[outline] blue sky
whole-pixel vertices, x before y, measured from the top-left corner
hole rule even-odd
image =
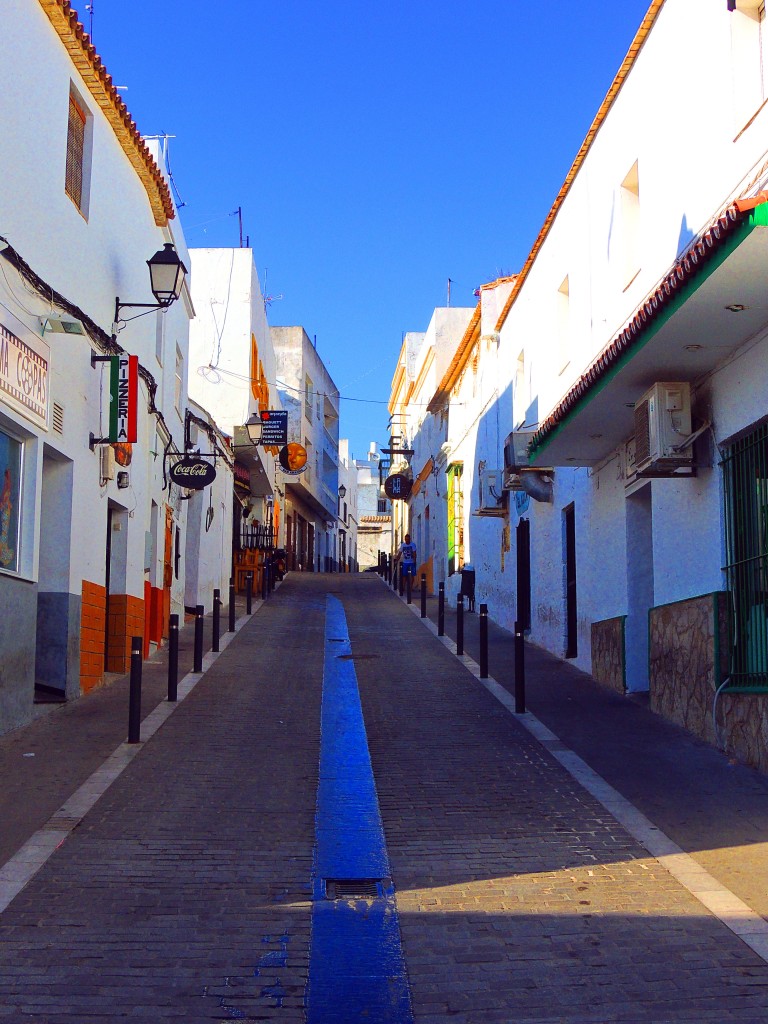
[[[180,214],[188,246],[238,246],[237,207],[241,207],[262,285],[275,299],[268,314],[272,325],[304,325],[341,392],[341,434],[350,438],[353,455],[363,458],[370,440],[386,441],[389,386],[404,331],[425,331],[434,307],[446,304],[447,280],[452,279],[451,305],[474,306],[476,286],[520,268],[647,9],[649,0],[586,0],[443,3],[284,0],[93,0],[93,40],[143,135],[170,133],[171,168],[183,207]],[[76,9],[87,28],[86,0],[75,0]]]

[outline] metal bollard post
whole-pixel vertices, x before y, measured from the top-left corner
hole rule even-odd
[[[439,582],[438,605],[438,636],[444,636],[445,632],[445,586],[444,582]]]
[[[409,606],[412,602],[412,591],[413,577],[410,572],[406,574],[406,597],[407,603]]]
[[[484,679],[488,678],[488,608],[487,604],[480,604],[479,621],[480,657],[480,678]]]
[[[268,564],[269,568],[268,574],[269,588],[270,593],[274,592],[275,588],[276,580],[276,574],[274,570],[274,566],[271,559]]]
[[[524,634],[522,626],[519,622],[515,622],[514,630],[515,644],[515,713],[522,714],[526,712],[525,699],[525,665]]]
[[[253,578],[253,573],[250,571],[246,573],[246,611],[248,615],[252,615],[252,600]]]
[[[420,618],[426,618],[427,589],[426,586],[426,574],[422,573],[421,576],[421,592],[420,596],[421,600],[420,607]]]
[[[204,615],[204,605],[197,605],[195,612],[194,658],[194,663],[193,672],[200,673],[203,671],[203,637]]]
[[[464,607],[463,596],[460,592],[457,596],[456,640],[456,654],[460,656],[464,654]]]
[[[212,634],[212,641],[211,652],[219,652],[220,648],[220,608],[221,604],[220,593],[220,589],[214,589],[213,594]]]
[[[267,564],[265,559],[262,563],[262,583],[261,592],[262,601],[266,601],[267,597],[268,584],[267,575]]]
[[[132,744],[140,743],[141,709],[142,663],[143,638],[134,636],[131,643],[130,674],[129,707],[128,742]]]
[[[177,702],[178,672],[179,617],[178,614],[171,614],[169,620],[169,641],[168,664],[168,702]]]
[[[229,587],[229,613],[228,632],[235,632],[235,591],[234,580],[230,576]]]
[[[398,580],[397,590],[401,598],[404,594],[404,578],[403,573],[402,564],[398,563],[398,565],[396,569]]]

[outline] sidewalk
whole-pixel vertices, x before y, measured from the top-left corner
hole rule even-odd
[[[589,675],[532,644],[526,643],[526,708],[555,733],[557,737],[670,838],[761,916],[768,918],[768,777],[736,761],[649,710],[646,695],[622,696],[595,682]],[[496,624],[489,618],[488,674],[514,697],[514,635]],[[464,612],[464,651],[479,663],[479,614]],[[456,642],[456,609],[445,602],[445,634]],[[437,624],[438,598],[427,597],[427,618]],[[411,610],[420,617],[420,594],[413,595]]]
[[[30,723],[0,738],[0,866],[16,852],[31,835],[36,832],[82,783],[127,739],[129,675],[113,678],[109,684],[67,704],[45,705]],[[142,715],[143,719],[167,698],[168,649],[166,645],[142,663]],[[179,631],[179,680],[193,669],[194,620],[190,617]],[[205,619],[204,652],[211,650],[212,616],[209,612]],[[237,618],[245,614],[245,597],[237,595],[235,605]],[[228,604],[221,609],[221,637],[228,626]],[[254,600],[252,607],[256,609],[260,603]]]

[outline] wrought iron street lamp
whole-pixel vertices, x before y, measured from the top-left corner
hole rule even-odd
[[[163,248],[154,254],[147,262],[150,274],[150,287],[156,301],[155,303],[140,303],[122,302],[116,296],[114,324],[124,323],[144,315],[154,310],[165,309],[180,297],[187,271],[172,243],[165,243]],[[144,312],[128,318],[120,319],[120,311],[125,308],[142,308]]]

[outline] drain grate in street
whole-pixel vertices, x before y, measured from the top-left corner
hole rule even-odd
[[[381,879],[326,879],[325,884],[326,898],[330,900],[372,900],[382,897]]]

